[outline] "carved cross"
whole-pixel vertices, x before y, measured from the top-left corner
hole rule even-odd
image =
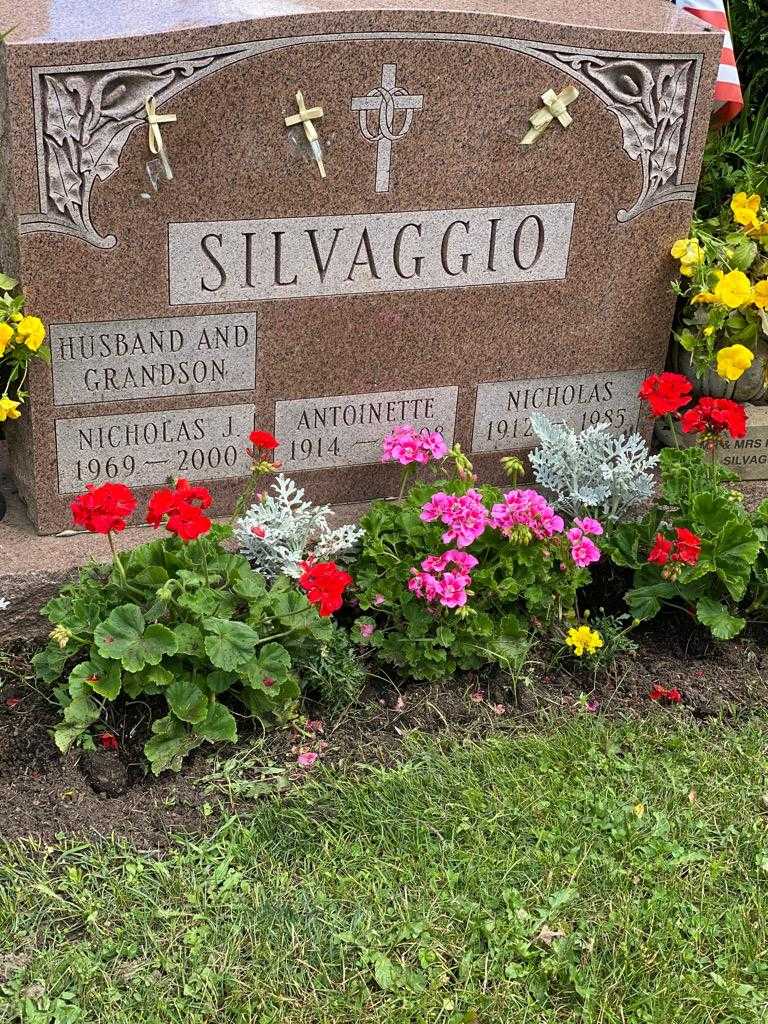
[[[321,179],[326,177],[321,148],[318,135],[312,120],[324,117],[323,107],[306,108],[303,94],[300,90],[296,94],[296,100],[299,113],[285,118],[285,124],[288,128],[298,124],[303,126],[305,134],[320,171]]]

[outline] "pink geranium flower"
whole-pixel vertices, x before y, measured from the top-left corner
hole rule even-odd
[[[433,432],[421,433],[410,426],[399,426],[386,436],[382,445],[382,462],[396,461],[401,465],[406,466],[414,463],[425,464],[433,459],[442,458],[447,454],[448,448],[440,432]]]
[[[311,767],[317,760],[319,755],[316,752],[308,751],[299,754],[297,758],[297,763],[299,767],[306,768]]]
[[[572,543],[571,552],[571,556],[575,564],[580,567],[585,567],[594,562],[600,560],[600,550],[587,536],[583,536]]]
[[[489,521],[489,514],[483,503],[482,495],[476,489],[469,489],[467,493],[459,497],[449,495],[444,492],[438,492],[422,508],[420,518],[427,523],[439,519],[449,528],[442,535],[443,542],[447,544],[455,542],[458,548],[467,547],[483,533]]]
[[[545,539],[562,532],[564,528],[564,521],[554,510],[542,495],[531,489],[516,489],[504,494],[504,502],[494,504],[491,510],[491,522],[493,526],[508,535],[518,526],[526,526],[537,539]]]

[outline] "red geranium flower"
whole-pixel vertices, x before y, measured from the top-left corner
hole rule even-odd
[[[86,493],[79,496],[70,505],[74,523],[93,533],[104,534],[123,531],[126,526],[126,519],[136,510],[137,502],[130,488],[121,483],[106,483],[98,487],[91,484],[86,485]]]
[[[690,565],[696,565],[699,560],[701,552],[701,539],[696,535],[686,528],[678,527],[676,531],[677,540],[675,546],[674,560]]]
[[[119,744],[117,738],[109,732],[105,731],[104,733],[98,734],[96,738],[104,750],[115,751],[119,749]]]
[[[278,447],[279,443],[277,439],[269,432],[256,430],[250,433],[249,438],[255,447],[264,451],[273,451]]]
[[[201,486],[190,485],[188,480],[182,478],[177,480],[173,491],[167,488],[156,491],[149,500],[146,521],[155,528],[159,527],[166,516],[166,528],[186,542],[205,534],[211,528],[211,520],[201,511],[210,507],[212,500],[209,490]]]
[[[730,399],[721,399],[703,396],[694,407],[683,414],[681,422],[682,430],[687,433],[705,433],[717,435],[726,430],[734,438],[743,438],[746,434],[746,413],[743,405]]]
[[[661,534],[657,534],[652,548],[646,561],[664,566],[670,559],[673,547],[673,543],[662,536]]]
[[[667,539],[661,534],[657,534],[646,561],[663,566],[670,562],[683,563],[692,566],[697,564],[701,553],[701,539],[687,528],[675,527],[676,538],[674,541]]]
[[[691,400],[692,392],[692,383],[682,374],[663,372],[665,373],[651,375],[643,383],[639,392],[639,397],[648,402],[652,415],[657,417],[676,412]]]
[[[168,531],[177,535],[186,542],[196,539],[210,530],[212,524],[210,519],[201,512],[198,507],[182,504],[168,517],[166,524]]]
[[[307,562],[301,562],[302,574],[298,581],[300,586],[306,591],[308,600],[317,606],[321,616],[325,617],[330,615],[341,607],[343,603],[343,592],[346,587],[353,583],[353,578],[346,572],[342,570],[333,562],[327,562],[311,565]]]
[[[663,700],[679,704],[682,700],[682,693],[676,688],[666,688],[658,684],[654,684],[649,691],[649,699],[656,701]]]

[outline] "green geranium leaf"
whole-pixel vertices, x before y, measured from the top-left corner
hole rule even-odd
[[[692,505],[693,521],[693,531],[700,535],[704,534],[715,535],[722,529],[725,524],[738,515],[740,511],[726,495],[716,492],[705,492],[696,495]]]
[[[710,598],[703,598],[698,601],[696,608],[697,616],[699,621],[710,629],[714,637],[723,640],[731,639],[740,633],[746,625],[746,619],[731,614],[724,604]]]
[[[749,522],[743,519],[733,519],[728,521],[713,540],[706,542],[702,545],[702,557],[712,564],[734,600],[739,601],[744,597],[753,566],[756,561],[760,548],[759,538]]]
[[[667,581],[659,582],[636,586],[626,594],[626,600],[632,616],[641,621],[655,617],[661,609],[663,601],[672,599],[676,593],[675,585]]]
[[[274,683],[280,683],[286,679],[291,667],[291,657],[287,650],[278,643],[270,642],[261,647],[254,658],[250,659],[240,670],[241,675],[252,685],[262,684],[265,679],[270,679]]]
[[[195,684],[191,678],[177,678],[165,691],[165,696],[173,713],[181,720],[193,724],[200,722],[207,717],[209,706],[209,698],[205,691]]]
[[[183,655],[194,657],[202,656],[203,652],[203,634],[200,628],[189,623],[183,622],[174,627],[173,631],[177,644],[177,653]]]
[[[145,621],[140,609],[134,605],[123,605],[113,610],[105,621],[95,628],[94,637],[98,652],[103,657],[120,661],[127,672],[135,673],[140,671],[147,665],[158,665],[164,656],[175,654],[177,649],[176,639],[172,631],[163,625],[155,624],[145,628]]]
[[[50,684],[59,679],[63,673],[67,661],[78,648],[70,641],[67,648],[62,650],[58,644],[54,642],[50,643],[32,658],[32,664],[37,679],[42,682]]]
[[[100,718],[100,708],[88,693],[83,682],[76,678],[70,680],[69,691],[69,702],[64,709],[63,722],[58,725],[54,732],[54,741],[61,752],[66,753],[76,739]]]
[[[252,656],[260,635],[247,624],[219,618],[210,618],[203,624],[208,635],[204,642],[205,650],[213,666],[228,671],[235,671],[241,668]]]
[[[91,658],[77,665],[70,674],[69,679],[70,686],[76,683],[82,684],[85,692],[91,691],[112,701],[119,695],[121,688],[121,669],[118,663],[102,658],[93,651]]]
[[[175,675],[167,668],[159,664],[158,666],[148,666],[138,673],[124,673],[123,678],[123,692],[132,699],[143,694],[152,695],[161,693],[164,689],[174,681]]]
[[[185,756],[201,742],[200,738],[192,733],[186,725],[171,714],[153,723],[152,729],[153,735],[144,746],[144,752],[149,762],[154,775],[158,775],[165,770],[179,771]]]
[[[195,725],[195,731],[197,735],[211,742],[217,742],[222,741],[233,742],[237,741],[237,728],[235,719],[229,710],[219,703],[212,703],[206,718]]]
[[[231,674],[220,670],[216,670],[207,674],[206,681],[206,688],[209,693],[218,694],[225,692],[232,687],[234,680]]]

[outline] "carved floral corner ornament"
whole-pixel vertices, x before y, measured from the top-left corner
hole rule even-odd
[[[117,170],[122,150],[133,129],[146,125],[145,103],[153,96],[158,107],[193,84],[228,65],[278,49],[309,43],[406,39],[483,44],[527,55],[551,65],[594,94],[619,122],[626,156],[640,164],[643,179],[640,194],[630,206],[616,213],[622,223],[663,202],[694,199],[695,183],[683,183],[686,156],[701,71],[702,55],[634,54],[559,47],[532,41],[463,33],[417,33],[370,32],[333,34],[263,40],[191,53],[126,62],[83,65],[79,67],[33,69],[38,162],[39,212],[20,216],[21,233],[48,231],[72,235],[100,248],[111,248],[118,242],[114,235],[101,233],[91,220],[90,199],[95,181],[105,181]]]

